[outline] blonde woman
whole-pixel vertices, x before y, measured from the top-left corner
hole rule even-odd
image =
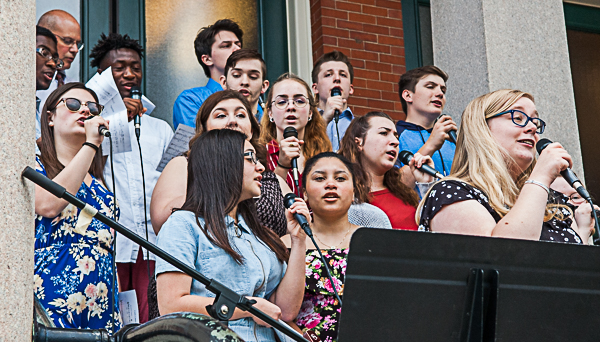
[[[558,142],[547,146],[536,161],[536,144],[545,128],[545,122],[539,118],[532,95],[516,90],[505,89],[486,94],[472,101],[463,112],[454,161],[449,177],[435,184],[424,198],[417,210],[417,218],[420,230],[449,233],[574,243],[585,243],[593,231],[593,221],[590,215],[577,215],[576,220],[572,220],[573,215],[550,193],[549,186],[559,176],[561,171],[572,165],[571,157]]]

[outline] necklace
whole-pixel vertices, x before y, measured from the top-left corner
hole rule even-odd
[[[341,245],[346,239],[349,234],[352,227],[350,223],[348,224],[350,225],[347,231],[342,240],[338,243],[334,245],[329,245],[320,240],[318,236],[313,232],[313,234],[319,242],[323,245],[324,245],[330,249],[337,249],[337,246]]]

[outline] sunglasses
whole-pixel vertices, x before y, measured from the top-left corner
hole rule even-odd
[[[68,110],[75,113],[80,111],[82,106],[84,105],[88,108],[91,115],[95,116],[100,115],[104,107],[96,102],[90,101],[83,103],[79,100],[75,98],[63,98],[58,102],[57,107],[63,101]]]

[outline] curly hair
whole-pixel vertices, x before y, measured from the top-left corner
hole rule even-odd
[[[105,57],[110,51],[125,48],[133,50],[142,58],[143,56],[143,48],[137,40],[130,38],[127,34],[123,35],[116,33],[111,33],[107,36],[103,33],[102,33],[96,45],[92,49],[89,56],[90,58],[90,65],[97,68]]]

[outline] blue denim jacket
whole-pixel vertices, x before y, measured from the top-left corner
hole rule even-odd
[[[233,258],[222,249],[212,244],[198,225],[194,213],[180,210],[173,213],[162,227],[158,236],[157,245],[181,261],[208,277],[218,281],[232,289],[240,295],[258,297],[268,299],[276,289],[284,275],[287,265],[279,261],[273,251],[253,234],[240,215],[238,218],[238,228],[235,227],[234,221],[229,215],[225,218],[232,247],[243,256],[245,262],[241,265],[237,264]],[[244,341],[275,341],[273,329],[257,325],[251,317],[229,322],[229,327],[237,333]],[[206,297],[214,297],[214,294],[206,290],[205,286],[193,279],[190,294]],[[179,270],[158,257],[156,263],[156,274]],[[200,224],[204,225],[204,220],[200,218]]]

